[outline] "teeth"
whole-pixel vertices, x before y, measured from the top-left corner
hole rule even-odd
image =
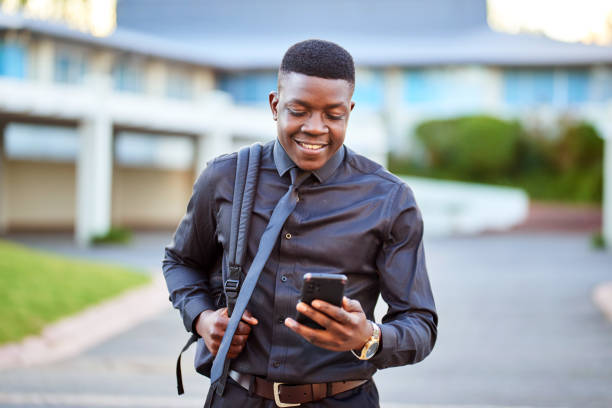
[[[308,149],[315,150],[319,149],[323,147],[323,145],[317,144],[309,144],[301,142],[300,141],[300,145],[307,148]]]

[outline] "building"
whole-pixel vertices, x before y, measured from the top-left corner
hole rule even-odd
[[[476,113],[488,113],[503,117],[514,117],[527,122],[552,122],[561,115],[568,114],[591,121],[605,139],[612,141],[612,47],[566,43],[535,35],[513,35],[493,31],[487,24],[487,0],[439,0],[428,2],[417,0],[382,0],[377,2],[340,0],[332,2],[317,0],[299,4],[265,0],[254,3],[223,3],[186,0],[180,6],[160,0],[124,0],[118,4],[118,26],[154,33],[181,43],[199,47],[218,63],[218,87],[230,93],[238,105],[257,106],[265,102],[258,91],[272,82],[279,57],[289,45],[307,38],[322,38],[336,41],[351,52],[358,67],[355,95],[356,112],[367,111],[382,118],[388,147],[394,151],[418,152],[410,137],[415,124],[425,119]],[[608,242],[612,242],[612,143],[608,142],[605,149],[604,232]]]
[[[562,43],[541,37],[496,33],[487,26],[485,0],[378,2],[326,2],[318,0],[300,5],[268,1],[234,4],[189,0],[179,4],[157,0],[124,0],[117,3],[118,27],[113,35],[100,39],[50,23],[0,15],[0,118],[5,128],[3,146],[17,151],[4,152],[0,206],[0,230],[32,228],[74,228],[81,243],[113,224],[131,227],[173,227],[182,213],[194,177],[208,158],[253,141],[271,139],[275,133],[268,111],[266,94],[276,86],[276,70],[285,49],[294,42],[311,37],[327,38],[343,45],[352,53],[358,66],[354,108],[346,144],[384,163],[388,149],[414,151],[409,135],[416,123],[429,117],[487,112],[503,116],[550,118],[567,111],[592,120],[606,138],[612,135],[612,48]],[[71,129],[73,147],[64,149],[62,164],[23,153],[6,140],[25,140],[33,125],[58,126]],[[612,153],[607,142],[606,234],[612,241]],[[62,190],[49,202],[51,186]],[[316,25],[295,23],[298,15],[300,21],[316,21]],[[48,146],[39,156],[51,156]]]
[[[183,214],[193,181],[208,159],[254,141],[274,138],[274,125],[267,110],[233,104],[226,93],[216,90],[215,65],[189,47],[180,47],[175,43],[120,29],[111,36],[101,39],[51,23],[26,19],[16,16],[0,15],[0,122],[3,130],[0,195],[0,231],[74,229],[79,242],[86,243],[92,235],[104,233],[112,225],[136,228],[173,228]]]

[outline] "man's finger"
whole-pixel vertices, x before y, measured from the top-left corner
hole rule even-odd
[[[322,312],[330,317],[334,320],[342,324],[347,324],[351,322],[351,316],[348,312],[341,308],[324,301],[317,299],[312,302],[312,307]]]
[[[240,354],[243,349],[243,346],[230,346],[227,357],[231,359],[235,358],[236,357]]]
[[[318,311],[311,307],[307,304],[303,302],[299,302],[296,307],[299,312],[308,317],[317,323],[325,328],[331,327],[334,323],[334,321],[324,314]]]
[[[258,324],[258,320],[247,310],[245,310],[244,314],[243,312],[242,320],[251,325],[256,325]]]
[[[243,335],[247,335],[249,334],[251,330],[251,326],[250,325],[245,323],[242,321],[240,321],[235,333],[236,334]]]
[[[233,338],[231,344],[231,346],[239,346],[243,347],[245,345],[248,338],[248,336],[246,335],[240,335],[236,334]]]
[[[311,343],[320,346],[326,344],[327,331],[313,329],[307,326],[301,324],[297,322],[291,318],[285,318],[285,326],[286,326],[304,338]]]
[[[363,312],[363,309],[359,301],[355,299],[351,299],[345,296],[346,297],[343,297],[342,305],[345,310],[349,312]]]
[[[213,323],[210,327],[209,332],[211,336],[223,336],[226,330],[228,323],[228,319],[226,318],[221,317],[217,316]]]

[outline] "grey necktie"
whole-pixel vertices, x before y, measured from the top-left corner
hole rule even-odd
[[[276,243],[277,238],[286,220],[295,208],[298,201],[298,195],[296,189],[310,176],[311,172],[302,172],[295,167],[290,170],[292,183],[287,192],[280,199],[273,211],[270,220],[262,234],[257,252],[240,290],[234,309],[217,354],[213,362],[211,373],[211,386],[220,386],[219,393],[223,393],[224,384],[216,384],[224,373],[224,363],[231,344],[232,339],[253,292],[260,274],[268,259]]]

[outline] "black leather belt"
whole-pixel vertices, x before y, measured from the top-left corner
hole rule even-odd
[[[301,404],[315,401],[344,392],[357,387],[367,382],[369,380],[357,380],[310,384],[288,384],[268,381],[259,377],[240,373],[234,370],[229,370],[229,376],[244,388],[249,391],[253,382],[253,392],[261,397],[274,400],[278,407],[286,407],[297,406]]]

